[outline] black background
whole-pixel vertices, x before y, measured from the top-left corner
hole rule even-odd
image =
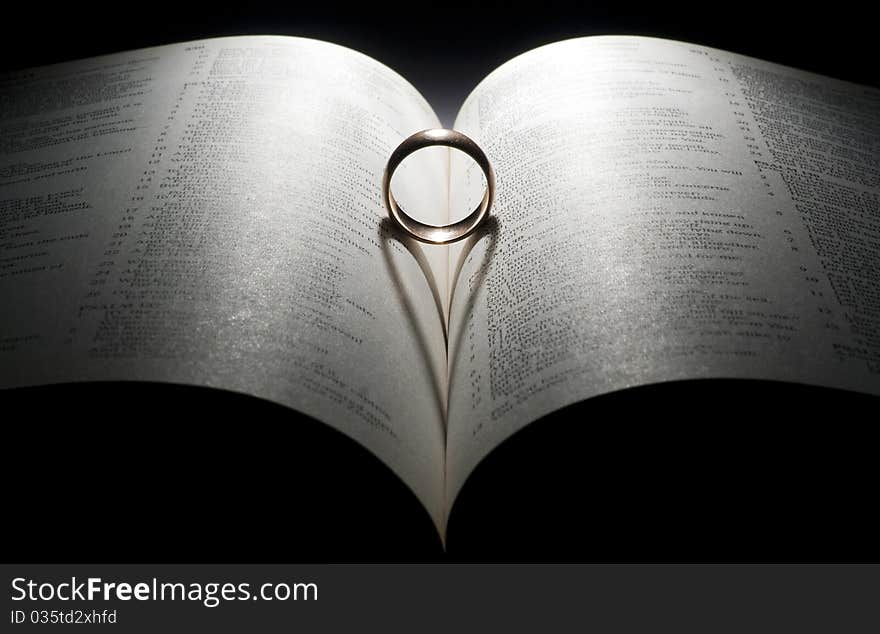
[[[595,561],[880,561],[875,517],[877,470],[872,425],[877,419],[878,399],[839,392],[771,383],[707,381],[644,388],[601,398],[556,413],[509,440],[482,465],[464,491],[450,522],[449,559]],[[25,561],[251,561],[433,560],[445,557],[429,520],[403,485],[359,447],[323,425],[267,403],[239,395],[172,386],[105,384],[21,390],[0,394],[4,436],[4,558]],[[3,10],[2,69],[12,69],[151,45],[221,35],[265,33],[316,37],[353,47],[396,69],[425,94],[448,126],[465,94],[492,68],[522,51],[566,37],[604,33],[652,35],[692,41],[877,86],[876,24],[866,8],[840,3],[814,8],[806,3],[563,3],[342,3],[184,2],[138,2],[5,5]]]
[[[306,3],[257,0],[194,0],[100,1],[92,2],[7,2],[3,9],[3,36],[0,40],[0,67],[10,69],[141,47],[206,37],[242,34],[281,34],[314,37],[355,48],[398,70],[428,98],[446,125],[451,125],[460,102],[486,73],[512,57],[539,45],[570,37],[599,34],[640,34],[696,42],[875,86],[880,82],[876,50],[877,25],[868,3],[842,2],[836,3],[744,1],[665,2],[657,0],[582,2],[547,0],[524,2],[349,1],[321,0]]]

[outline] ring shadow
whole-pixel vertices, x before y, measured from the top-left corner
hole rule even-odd
[[[496,250],[501,223],[495,216],[490,216],[477,231],[467,239],[455,268],[452,283],[452,292],[450,298],[450,312],[451,312],[460,275],[465,263],[476,245],[485,237],[489,237],[483,259],[470,283],[470,292],[462,314],[466,316],[471,314],[474,308],[479,289],[484,283]],[[464,328],[459,328],[456,334],[455,341],[447,343],[447,360],[448,374],[452,369],[451,363],[457,358],[463,338]],[[447,393],[447,403],[450,395]],[[447,385],[451,387],[451,380]]]
[[[447,352],[447,365],[451,355],[447,319],[437,282],[423,249],[416,240],[405,234],[388,218],[382,218],[378,228],[379,239],[386,265],[399,300],[409,321],[413,325],[421,354],[435,386],[434,397],[441,412],[446,412],[447,395],[437,388],[443,383],[436,374],[431,362],[427,334],[417,318],[411,296],[406,290],[402,275],[392,257],[391,244],[395,241],[410,254],[421,269],[433,298],[442,330]],[[484,260],[471,287],[477,288],[483,283],[497,240],[496,238],[500,223],[493,215],[484,220],[483,225],[467,238],[455,269],[452,288],[455,288],[464,263],[477,243],[487,235],[493,236],[487,249]],[[466,309],[468,313],[472,310],[476,293],[471,292]],[[460,345],[461,332],[455,341],[455,352]],[[450,296],[450,305],[454,296]]]

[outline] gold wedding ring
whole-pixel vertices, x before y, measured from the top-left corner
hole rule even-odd
[[[473,233],[487,218],[494,198],[495,186],[494,172],[484,152],[472,139],[457,131],[446,129],[428,129],[414,134],[403,141],[390,156],[383,175],[382,188],[383,201],[392,219],[407,233],[417,240],[432,244],[448,244],[465,238]],[[479,165],[486,177],[487,185],[480,203],[468,216],[457,222],[443,226],[434,226],[417,221],[406,213],[398,204],[390,190],[390,182],[395,170],[406,157],[423,148],[440,145],[450,147],[461,151],[469,156]]]

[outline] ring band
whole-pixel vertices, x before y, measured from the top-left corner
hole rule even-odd
[[[494,172],[484,152],[472,139],[457,131],[446,129],[430,129],[415,133],[403,141],[390,156],[383,176],[382,187],[383,201],[392,219],[410,235],[419,241],[439,245],[452,243],[465,238],[473,233],[487,218],[494,198],[495,186]],[[481,168],[487,178],[487,186],[480,203],[468,216],[457,222],[444,226],[434,226],[417,221],[407,214],[398,204],[390,190],[390,183],[394,172],[405,158],[420,149],[436,145],[449,147],[462,151],[473,159]]]

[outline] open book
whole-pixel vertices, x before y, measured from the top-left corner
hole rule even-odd
[[[559,42],[521,55],[490,74],[464,102],[454,125],[484,148],[498,176],[490,226],[464,243],[439,248],[405,241],[389,224],[379,196],[383,167],[393,148],[414,131],[441,126],[430,106],[402,77],[372,59],[333,44],[298,38],[263,36],[214,39],[140,50],[6,74],[0,87],[0,388],[88,381],[152,381],[212,387],[253,395],[300,411],[347,434],[375,454],[415,493],[443,534],[449,510],[473,468],[506,438],[549,412],[597,395],[649,383],[717,377],[780,380],[880,395],[880,92],[702,46],[642,37],[592,37]],[[405,208],[427,222],[444,225],[472,209],[483,188],[480,170],[459,152],[432,149],[399,170],[392,187]]]

